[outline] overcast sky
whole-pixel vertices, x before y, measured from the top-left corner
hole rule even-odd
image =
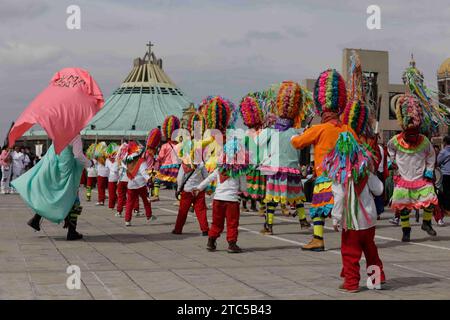
[[[2,142],[11,123],[40,91],[45,88],[53,74],[62,67],[75,66],[89,69],[107,98],[131,70],[133,58],[145,54],[145,43],[150,40],[156,44],[153,51],[164,60],[164,69],[176,84],[197,104],[205,95],[220,94],[237,102],[247,92],[262,89],[273,83],[288,79],[300,81],[306,78],[316,78],[321,71],[329,67],[341,69],[343,47],[389,50],[391,83],[400,83],[402,70],[408,65],[410,53],[414,53],[418,67],[423,71],[428,84],[436,85],[436,72],[441,62],[450,56],[450,4],[449,0],[421,1],[354,0],[316,1],[289,0],[283,1],[208,0],[129,0],[125,1],[103,0],[0,0],[0,138]],[[381,7],[381,30],[368,30],[366,26],[366,7],[375,3]],[[66,25],[66,9],[71,3],[81,7],[81,30],[67,30]]]

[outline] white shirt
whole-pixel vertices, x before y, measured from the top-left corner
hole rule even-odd
[[[185,174],[182,164],[181,166],[178,173],[177,180],[178,191],[181,191],[180,189],[182,185],[184,180],[188,177],[189,177],[184,186],[184,190],[183,191],[190,192],[194,189],[198,188],[198,187],[203,180],[208,177],[208,173],[204,165],[203,164],[199,165],[198,165],[194,172],[194,173],[191,174],[191,172]]]
[[[24,160],[25,158],[23,153],[19,151],[20,152],[13,151],[11,155],[12,159],[13,171],[18,172],[16,173],[21,173],[21,172],[24,168]]]
[[[83,152],[83,147],[81,137],[82,136],[78,135],[71,141],[70,145],[72,146],[72,151],[74,155],[74,156],[88,171],[89,173],[89,168],[93,166],[93,162],[90,161],[92,160],[87,159]]]
[[[97,171],[95,166],[91,166],[93,167],[90,167],[86,169],[87,171],[87,177],[93,177],[91,178],[97,177]]]
[[[109,159],[107,159],[105,163],[106,168],[109,170],[109,174],[108,179],[109,182],[117,182],[119,178],[119,170],[117,160],[113,162]]]
[[[109,170],[106,166],[101,164],[98,161],[97,163],[97,170],[98,176],[104,177],[108,177],[109,175]]]
[[[356,230],[366,230],[376,225],[377,217],[377,212],[374,200],[374,196],[378,196],[382,194],[384,189],[383,184],[374,174],[370,173],[367,183],[359,197],[362,206],[367,212],[369,219],[366,218],[361,209],[357,215],[353,210],[351,215],[353,220],[353,224]],[[332,190],[334,198],[334,205],[332,210],[333,224],[340,224],[342,219],[342,215],[344,207],[345,196],[345,192],[342,184],[338,184],[332,183]],[[349,210],[353,207],[349,206]]]
[[[144,161],[140,166],[136,175],[133,179],[129,179],[128,184],[128,189],[138,189],[143,187],[146,186],[147,182],[150,178],[150,177],[147,172],[147,165]]]
[[[119,170],[119,181],[122,182],[128,182],[129,180],[126,172],[127,170],[126,166],[124,162],[121,162],[121,165],[118,170]]]
[[[246,175],[243,175],[238,178],[232,178],[230,177],[222,183],[220,181],[220,174],[218,169],[216,169],[204,180],[200,184],[198,187],[199,190],[204,190],[212,181],[217,181],[214,197],[213,199],[216,200],[240,202],[239,193],[246,191],[247,186]]]

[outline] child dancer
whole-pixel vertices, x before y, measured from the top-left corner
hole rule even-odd
[[[117,184],[119,177],[119,170],[117,158],[118,146],[116,143],[110,143],[106,150],[106,154],[107,158],[105,163],[105,167],[109,170],[108,183],[108,208],[114,211],[117,200]]]
[[[118,197],[117,202],[117,211],[115,215],[117,217],[122,217],[123,208],[126,206],[128,183],[129,179],[126,173],[126,165],[125,161],[127,156],[128,144],[124,142],[119,148],[117,156],[117,161],[118,171],[119,177],[117,185],[117,193]],[[139,204],[139,198],[136,203]]]
[[[191,136],[191,140],[184,140],[178,153],[182,161],[177,180],[177,194],[180,198],[180,205],[175,226],[172,232],[174,234],[182,234],[182,230],[186,221],[189,210],[193,206],[203,236],[208,236],[209,228],[207,218],[207,209],[205,197],[206,192],[202,191],[194,195],[194,191],[204,179],[208,177],[208,173],[202,159],[203,148],[212,140],[205,141],[201,140],[194,140],[198,137],[202,137],[205,126],[205,122],[202,115],[195,113],[189,120],[188,126]]]
[[[88,159],[93,161],[94,165],[88,168],[86,168],[87,175],[86,194],[86,199],[89,203],[91,201],[92,191],[93,188],[95,188],[97,180],[97,171],[95,163],[94,154],[96,145],[97,144],[93,143],[88,148],[86,152],[86,156]]]
[[[331,180],[323,173],[322,166],[322,162],[326,154],[330,152],[335,146],[338,137],[341,132],[347,131],[347,127],[341,123],[339,116],[346,106],[347,96],[346,88],[344,80],[340,74],[334,69],[329,69],[321,73],[315,84],[314,94],[314,98],[316,109],[316,113],[321,116],[321,124],[314,125],[306,130],[300,135],[292,138],[291,142],[294,147],[298,149],[302,149],[310,146],[314,146],[314,168],[316,177],[313,192],[311,208],[309,212],[314,225],[313,232],[313,239],[306,245],[302,247],[303,250],[318,251],[323,251],[325,247],[323,237],[325,218],[329,216],[333,207],[333,196],[331,188],[332,184]]]
[[[267,204],[267,210],[265,222],[261,233],[268,235],[273,235],[273,227],[274,213],[278,204],[291,204],[295,205],[301,228],[302,229],[311,227],[306,218],[304,206],[305,196],[303,192],[299,162],[299,152],[291,146],[290,139],[299,133],[293,128],[294,124],[301,115],[305,93],[297,83],[290,81],[286,81],[275,87],[277,94],[276,99],[275,110],[278,118],[273,128],[265,129],[260,135],[260,143],[264,146],[267,142],[268,146],[268,156],[264,158],[260,167],[261,172],[266,175],[266,190],[265,201]]]
[[[433,147],[427,137],[419,133],[421,125],[425,122],[419,100],[413,95],[407,94],[398,99],[396,107],[397,120],[403,131],[392,138],[387,145],[390,158],[397,166],[399,175],[394,178],[394,189],[392,197],[392,207],[397,213],[400,212],[401,223],[403,234],[402,241],[409,242],[411,230],[409,218],[411,210],[416,209],[424,209],[422,227],[420,228],[432,236],[436,236],[436,232],[432,227],[431,222],[434,206],[438,204],[438,200],[434,190],[433,179],[435,160],[435,152]]]
[[[339,288],[346,292],[354,293],[359,291],[360,271],[360,260],[363,252],[366,260],[367,269],[373,272],[369,267],[374,266],[379,268],[380,279],[375,279],[374,286],[385,282],[385,276],[382,263],[379,257],[377,247],[374,241],[377,212],[374,200],[374,196],[382,194],[384,188],[382,182],[372,172],[374,168],[370,153],[358,143],[350,132],[345,132],[340,134],[334,150],[324,158],[323,167],[329,178],[333,181],[332,190],[334,197],[334,206],[332,212],[334,229],[339,232],[339,225],[342,229],[341,251],[343,267],[341,273],[344,282]]]
[[[212,213],[213,219],[208,235],[207,251],[215,251],[217,246],[216,241],[224,229],[225,219],[227,226],[228,253],[238,253],[242,252],[241,248],[237,245],[239,220],[240,213],[239,208],[239,193],[245,191],[247,186],[246,179],[246,174],[250,168],[246,160],[248,158],[243,147],[238,143],[235,138],[226,143],[224,147],[224,162],[197,187],[194,191],[194,196],[197,196],[199,192],[204,190],[213,181],[217,182],[214,196]]]
[[[106,189],[108,185],[109,169],[105,166],[106,156],[106,150],[107,146],[105,142],[101,142],[96,145],[95,154],[97,170],[97,180],[98,202],[95,204],[99,206],[103,206],[106,198]]]
[[[147,172],[147,166],[145,160],[142,156],[143,152],[143,147],[134,141],[128,142],[127,156],[125,160],[127,168],[128,184],[127,198],[125,220],[125,226],[131,226],[132,212],[137,200],[140,196],[144,204],[145,212],[148,222],[155,220],[157,218],[152,213],[151,205],[148,199],[147,183],[150,178]]]
[[[162,134],[166,141],[161,147],[157,158],[157,162],[160,167],[156,176],[153,196],[151,201],[159,201],[159,191],[161,183],[165,183],[168,186],[169,190],[175,186],[179,168],[180,166],[175,150],[177,143],[172,137],[173,133],[180,128],[180,120],[174,115],[165,118],[162,128]]]
[[[263,202],[265,195],[265,187],[266,182],[265,177],[257,167],[258,167],[261,161],[260,146],[255,140],[257,140],[264,122],[264,114],[257,98],[253,95],[248,95],[242,99],[240,106],[241,115],[244,123],[249,129],[245,138],[245,147],[253,156],[253,164],[255,164],[255,169],[250,172],[247,176],[247,190],[244,194],[245,198],[243,201],[244,209],[246,209],[246,203],[249,198],[251,202],[251,210],[256,212],[256,201],[260,202],[260,210],[265,208],[265,204]]]

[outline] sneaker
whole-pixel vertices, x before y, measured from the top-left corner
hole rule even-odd
[[[134,216],[136,217],[140,217],[144,215],[144,214],[137,210],[134,211]]]
[[[116,212],[115,215],[115,217],[120,217],[121,218],[122,217],[122,213],[120,212]]]
[[[390,219],[389,218],[389,223],[393,224],[394,225],[398,226],[400,222],[400,218],[394,217]]]
[[[104,206],[104,202],[98,202],[97,201],[96,206]]]
[[[446,225],[445,224],[445,223],[443,219],[440,219],[437,223],[437,225],[441,227]]]
[[[160,200],[159,196],[153,196],[150,198],[149,199],[150,202],[155,202],[160,201]]]
[[[216,240],[217,239],[209,237],[211,238],[208,238],[207,249],[207,250],[211,252],[216,251]]]
[[[191,206],[189,209],[190,214],[191,213],[194,213],[195,212],[193,207]]]
[[[131,222],[130,221],[126,221],[125,224],[125,226],[129,227],[130,225],[131,227]]]
[[[432,228],[431,221],[423,221],[421,228],[423,230],[429,235],[431,236],[435,236],[437,235],[436,231]]]
[[[230,240],[229,245],[227,252],[230,253],[241,253],[242,251],[242,249],[235,243],[237,242],[231,241]]]
[[[151,215],[148,219],[147,217],[147,223],[151,223],[156,220],[157,220],[157,217],[155,215]]]
[[[357,293],[361,290],[359,288],[355,289],[346,289],[343,284],[339,286],[338,290],[342,292],[349,293]]]

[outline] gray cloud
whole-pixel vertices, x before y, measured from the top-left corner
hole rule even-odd
[[[41,15],[47,11],[49,7],[47,3],[43,1],[24,0],[20,1],[14,0],[0,0],[0,25],[8,23],[12,21],[16,23],[23,20],[27,20],[35,18]]]

